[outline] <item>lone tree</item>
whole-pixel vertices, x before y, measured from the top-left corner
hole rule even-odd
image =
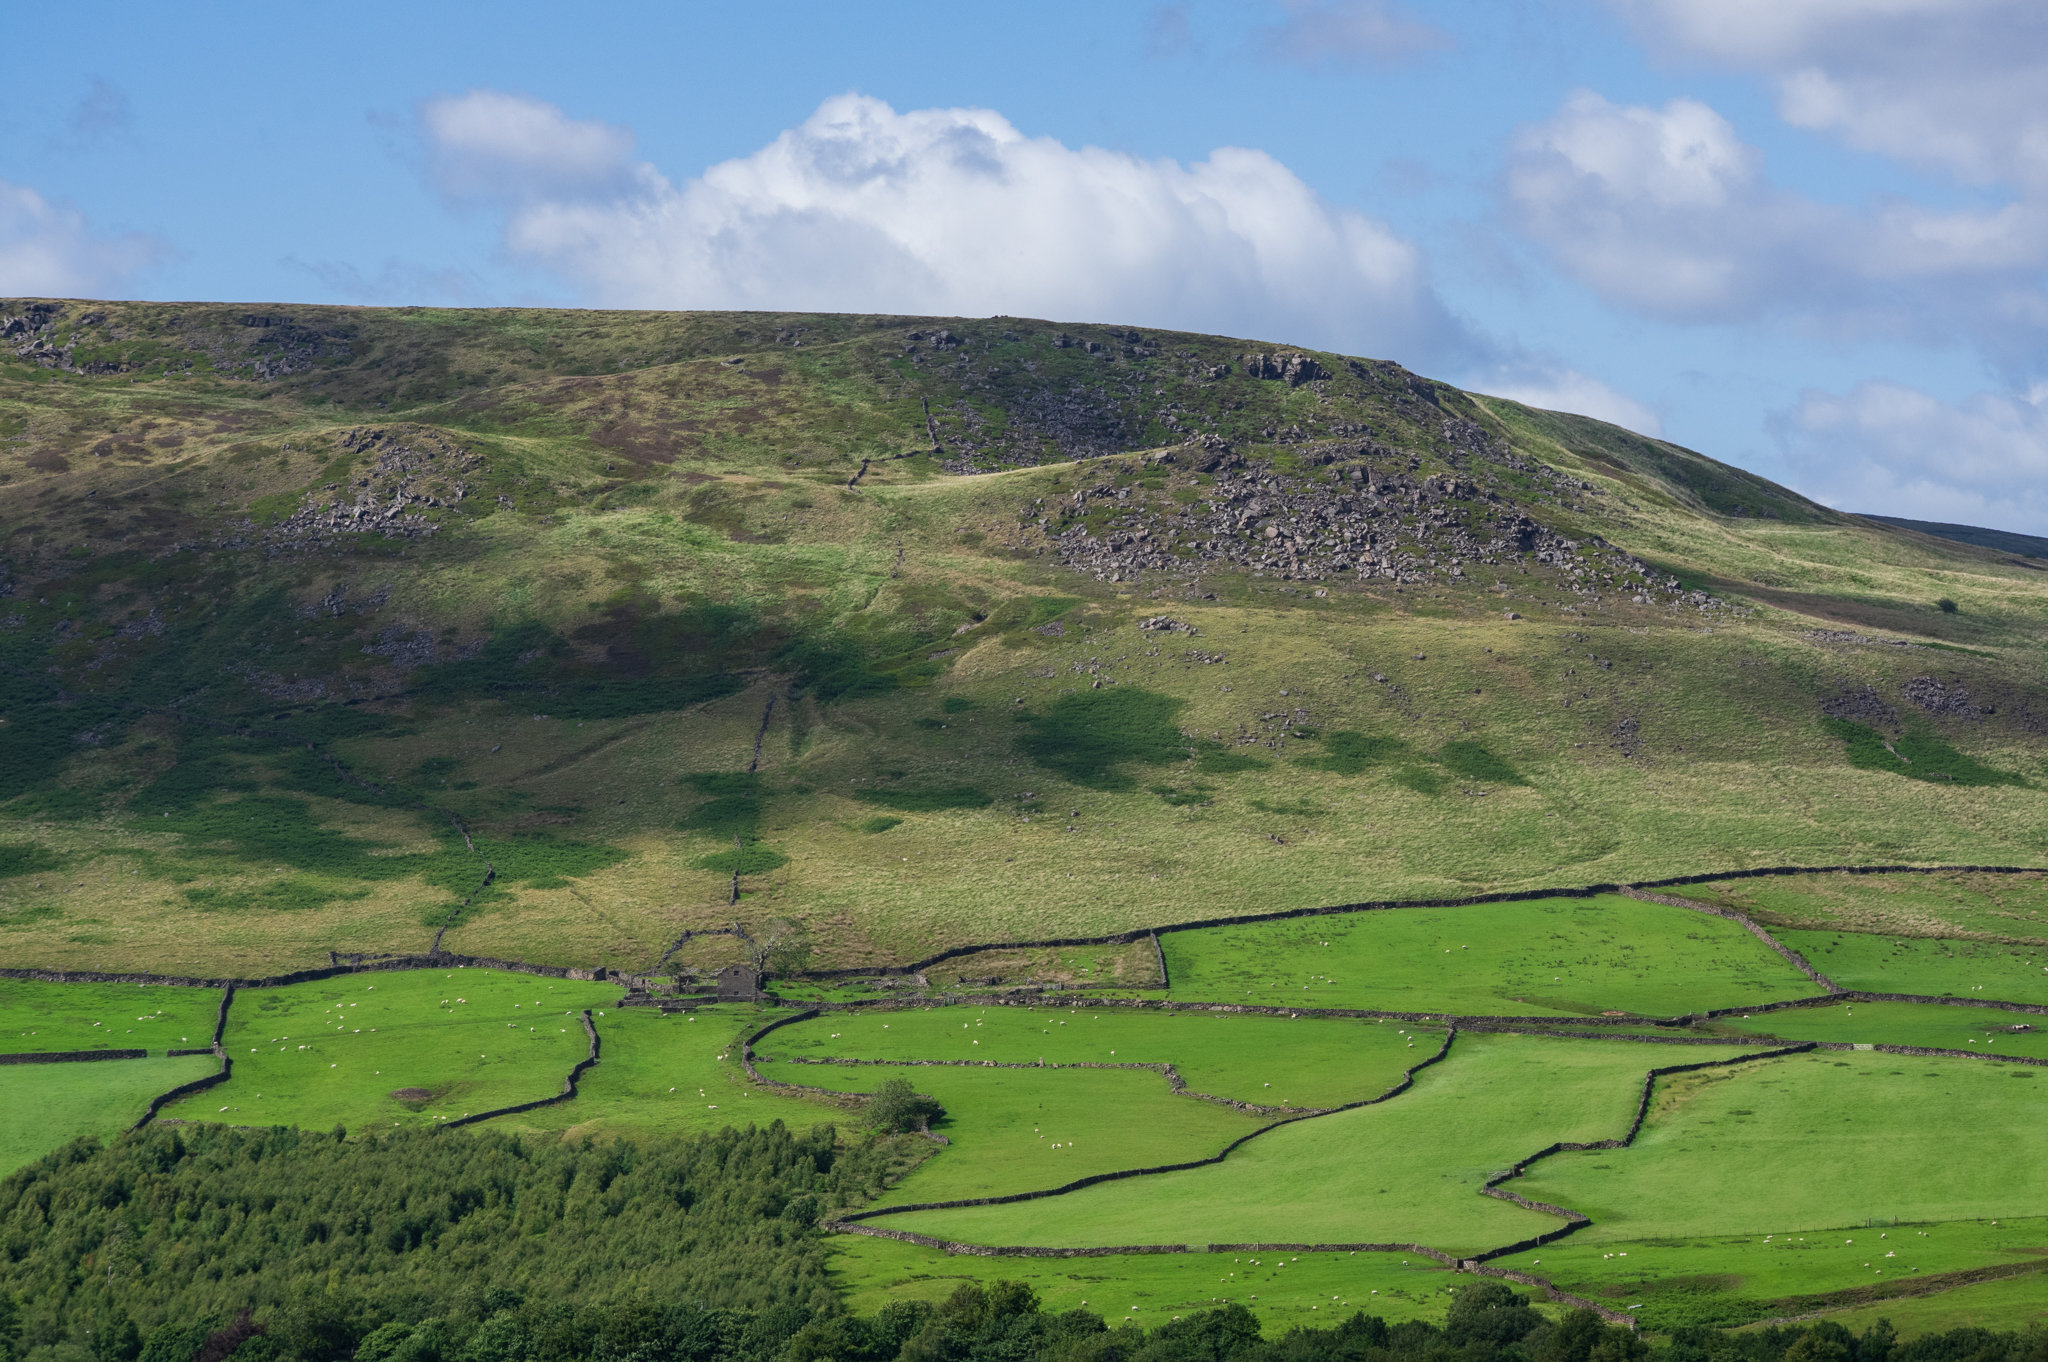
[[[870,1098],[865,1109],[865,1121],[870,1126],[887,1131],[898,1132],[922,1131],[945,1114],[942,1106],[933,1098],[916,1093],[907,1079],[891,1078]]]

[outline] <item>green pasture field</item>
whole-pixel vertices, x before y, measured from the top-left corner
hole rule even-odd
[[[777,1010],[729,1003],[665,1017],[653,1009],[611,1008],[600,1022],[601,1062],[585,1072],[574,1100],[490,1122],[493,1128],[564,1132],[570,1139],[626,1134],[687,1137],[731,1126],[765,1125],[776,1118],[797,1129],[831,1121],[845,1128],[859,1123],[858,1112],[831,1103],[759,1088],[747,1080],[739,1060],[739,1039],[778,1014]]]
[[[2048,1206],[2048,1074],[2031,1067],[1853,1052],[1820,1052],[1678,1077],[1661,1086],[1643,1133],[1631,1149],[1561,1154],[1534,1166],[1516,1189],[1526,1196],[1579,1209],[1596,1222],[1582,1233],[1589,1243],[1681,1235],[1806,1234],[1876,1218],[1918,1221],[2024,1216]],[[1925,1266],[1901,1252],[1889,1276]]]
[[[1485,1178],[1552,1141],[1597,1139],[1622,1135],[1635,1108],[1641,1077],[1650,1067],[1677,1062],[1668,1047],[1511,1036],[1466,1035],[1454,1041],[1450,1058],[1420,1073],[1412,1090],[1386,1103],[1290,1124],[1246,1144],[1220,1165],[1100,1184],[1048,1201],[887,1216],[882,1225],[978,1244],[1080,1246],[1211,1242],[1422,1243],[1447,1251],[1470,1252],[1556,1228],[1555,1218],[1478,1194]],[[1715,1047],[1687,1047],[1683,1061],[1698,1062],[1733,1054]]]
[[[959,1285],[1008,1279],[1029,1283],[1049,1310],[1087,1308],[1112,1321],[1123,1317],[1149,1324],[1235,1300],[1256,1313],[1269,1336],[1295,1326],[1325,1327],[1359,1309],[1395,1322],[1416,1318],[1439,1320],[1446,1306],[1445,1286],[1455,1281],[1447,1269],[1429,1258],[1391,1253],[1106,1255],[1079,1260],[955,1255],[870,1236],[842,1235],[832,1238],[832,1270],[851,1310],[866,1314],[896,1300],[941,1301]]]
[[[762,1054],[785,1057],[839,1056],[884,1059],[990,1060],[1003,1063],[1172,1063],[1191,1091],[1272,1106],[1329,1107],[1376,1097],[1398,1082],[1405,1070],[1437,1050],[1442,1029],[1391,1022],[1088,1007],[1084,1005],[949,1007],[830,1014],[773,1032],[758,1048]],[[785,1067],[776,1077],[793,1082],[792,1071]]]
[[[1747,1018],[1722,1018],[1696,1029],[1716,1034],[1740,1033],[1799,1041],[1812,1040],[1858,1044],[1909,1045],[2048,1059],[2048,1015],[1938,1004],[1873,1003],[1865,1002],[1780,1010]],[[2017,1024],[2035,1028],[2018,1034],[2006,1029]]]
[[[293,1125],[313,1129],[435,1123],[556,1093],[570,1068],[589,1052],[580,1010],[605,1011],[600,1028],[617,1012],[618,986],[467,968],[362,973],[272,989],[238,991],[222,1042],[234,1065],[230,1082],[166,1109],[168,1115],[249,1125]],[[390,1094],[407,1088],[428,1094],[416,1099],[396,1099]]]
[[[1077,1069],[987,1069],[946,1066],[801,1066],[782,1064],[763,1067],[764,1076],[847,1092],[873,1092],[886,1078],[902,1077],[941,1102],[948,1115],[933,1128],[952,1142],[881,1198],[878,1205],[951,1200],[1047,1189],[1094,1174],[1209,1157],[1272,1120],[1215,1103],[1172,1094],[1162,1076],[1144,1071]]]
[[[165,1049],[209,1046],[221,997],[220,990],[160,985],[69,983],[9,979],[0,981],[0,1053],[26,1053],[80,1050],[141,1048],[160,1053]]]
[[[1859,931],[1919,936],[1980,935],[2048,940],[2048,873],[1995,874],[1943,872],[1871,875],[1833,873],[1715,881],[1668,891],[1743,911],[1774,927]]]
[[[1881,1319],[1889,1319],[1904,1340],[1963,1327],[2020,1332],[2048,1324],[2048,1282],[2038,1273],[1958,1287],[1936,1294],[1885,1301],[1827,1313],[1826,1318],[1860,1333]]]
[[[1647,1328],[1662,1330],[1694,1325],[1725,1328],[1826,1307],[1812,1297],[1883,1286],[1885,1277],[1928,1277],[2000,1265],[2041,1261],[2048,1252],[2048,1219],[2016,1219],[1864,1225],[1861,1220],[1845,1226],[1772,1234],[1677,1236],[1619,1239],[1585,1230],[1552,1244],[1497,1260],[1498,1265],[1544,1275],[1562,1288],[1618,1308],[1641,1307],[1635,1314]],[[2048,1293],[2048,1275],[2033,1279],[2035,1293]]]
[[[1175,999],[1480,1015],[1595,1014],[1608,1011],[1657,1016],[1811,995],[1819,989],[1735,923],[1709,915],[1614,894],[1584,899],[1551,899],[1445,908],[1374,911],[1170,933],[1162,937]]]
[[[210,1055],[0,1067],[0,1176],[9,1173],[84,1135],[109,1140],[138,1121],[152,1098],[216,1070],[219,1062]]]
[[[1829,932],[1786,930],[1773,933],[1786,945],[1806,957],[1813,966],[1843,989],[1959,997],[2048,1005],[2048,944],[2011,944],[1991,941],[1889,936],[1845,931]]]

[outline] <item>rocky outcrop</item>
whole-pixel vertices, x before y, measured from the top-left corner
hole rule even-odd
[[[1992,707],[1978,703],[1963,685],[1953,682],[1946,683],[1929,676],[1918,676],[1908,680],[1900,687],[1904,697],[1919,708],[1938,717],[1977,720],[1995,712]]]
[[[1468,476],[1449,472],[1421,475],[1418,460],[1402,457],[1394,468],[1380,460],[1397,453],[1372,442],[1302,451],[1295,470],[1240,458],[1212,439],[1160,456],[1160,461],[1212,475],[1196,502],[1168,507],[1146,498],[1140,488],[1103,483],[1081,488],[1059,502],[1034,504],[1023,519],[1048,535],[1062,564],[1103,581],[1129,581],[1146,572],[1239,568],[1258,576],[1313,582],[1343,577],[1409,584],[1465,579],[1483,569],[1496,572],[1525,565],[1550,569],[1565,589],[1586,598],[1618,593],[1641,602],[1677,603],[1710,610],[1721,603],[1596,537],[1575,540],[1553,530]]]
[[[483,468],[481,457],[456,447],[432,432],[360,428],[350,431],[341,442],[344,452],[372,454],[371,466],[347,486],[336,482],[308,495],[301,507],[271,530],[268,539],[273,546],[316,548],[329,544],[339,535],[373,533],[394,538],[422,538],[436,533],[440,526],[425,513],[457,507],[471,491],[467,478]]]

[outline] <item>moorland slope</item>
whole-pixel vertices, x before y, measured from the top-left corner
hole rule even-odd
[[[330,953],[454,952],[579,967],[713,969],[745,950],[779,974],[902,963],[960,943],[1036,939],[1364,899],[1444,897],[1790,865],[2041,863],[2048,698],[2037,680],[2048,615],[2039,562],[1837,513],[1703,455],[1594,421],[1455,390],[1386,362],[1208,336],[1018,319],[15,302],[0,317],[0,966],[255,977],[326,964]],[[1036,962],[1069,977],[1124,968],[1111,956]]]

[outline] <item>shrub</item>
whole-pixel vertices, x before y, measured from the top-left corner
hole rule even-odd
[[[1958,612],[1958,604],[1952,599],[1944,597],[1939,599],[1936,603],[1939,610],[1946,614],[1953,614]]]
[[[870,1097],[863,1116],[867,1124],[878,1129],[900,1133],[926,1129],[933,1121],[943,1118],[945,1109],[935,1099],[916,1093],[908,1080],[899,1077],[885,1080],[878,1091]]]

